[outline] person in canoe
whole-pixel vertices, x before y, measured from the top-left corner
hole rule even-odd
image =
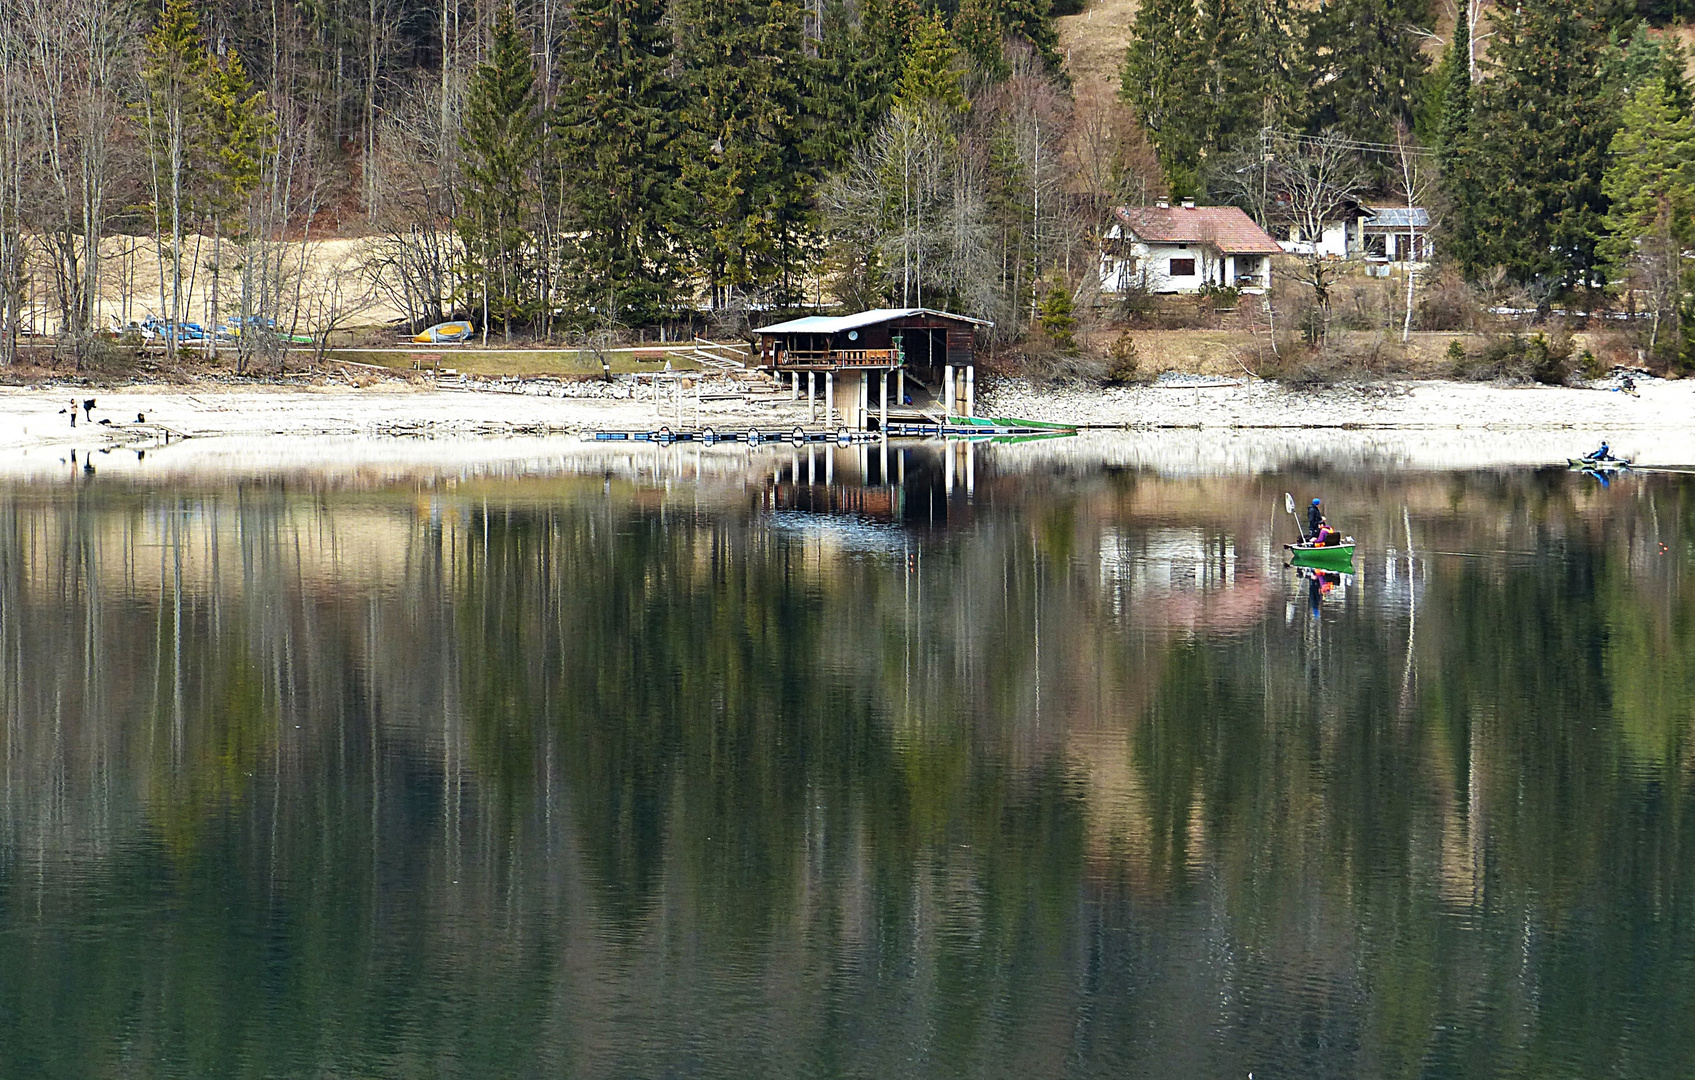
[[[1320,498],[1313,498],[1310,503],[1307,516],[1308,524],[1308,534],[1315,538],[1324,522],[1324,517]]]
[[[1606,440],[1603,440],[1598,449],[1584,456],[1583,460],[1597,462],[1610,461],[1615,460],[1610,450],[1610,446]]]
[[[1341,541],[1341,533],[1330,526],[1327,520],[1321,517],[1318,528],[1313,535],[1313,544],[1322,547],[1339,545]]]

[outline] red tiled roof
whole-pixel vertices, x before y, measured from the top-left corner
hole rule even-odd
[[[1196,243],[1213,245],[1225,254],[1280,254],[1282,250],[1275,240],[1258,227],[1245,212],[1234,206],[1190,207],[1157,207],[1118,208],[1117,215],[1127,229],[1142,241],[1160,243]]]

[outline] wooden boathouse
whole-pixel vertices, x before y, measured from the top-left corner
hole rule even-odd
[[[816,419],[821,394],[826,426],[838,418],[858,429],[887,429],[892,393],[895,409],[906,409],[909,379],[914,382],[913,407],[925,411],[919,396],[930,397],[945,416],[972,416],[976,400],[974,372],[978,330],[993,325],[986,321],[928,308],[872,309],[847,316],[807,316],[758,329],[761,366],[781,379],[787,372],[793,398],[799,399],[803,378],[812,418]]]

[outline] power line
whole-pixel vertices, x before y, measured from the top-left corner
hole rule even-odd
[[[1314,136],[1299,132],[1263,128],[1261,132],[1262,142],[1268,149],[1272,139],[1288,140],[1297,144],[1315,144],[1337,146],[1363,153],[1375,153],[1397,155],[1404,153],[1416,156],[1433,157],[1438,153],[1435,149],[1410,143],[1404,145],[1362,141],[1333,136]]]

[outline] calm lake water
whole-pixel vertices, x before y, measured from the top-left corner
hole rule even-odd
[[[1636,475],[1603,486],[1563,471],[1406,472],[1350,463],[1159,473],[1017,445],[958,452],[651,450],[553,468],[149,478],[146,471],[0,483],[0,1074],[9,1077],[1495,1077],[1688,1077],[1695,1068],[1695,476]],[[1282,494],[1326,496],[1333,519],[1359,538],[1358,575],[1320,583],[1281,566]]]

